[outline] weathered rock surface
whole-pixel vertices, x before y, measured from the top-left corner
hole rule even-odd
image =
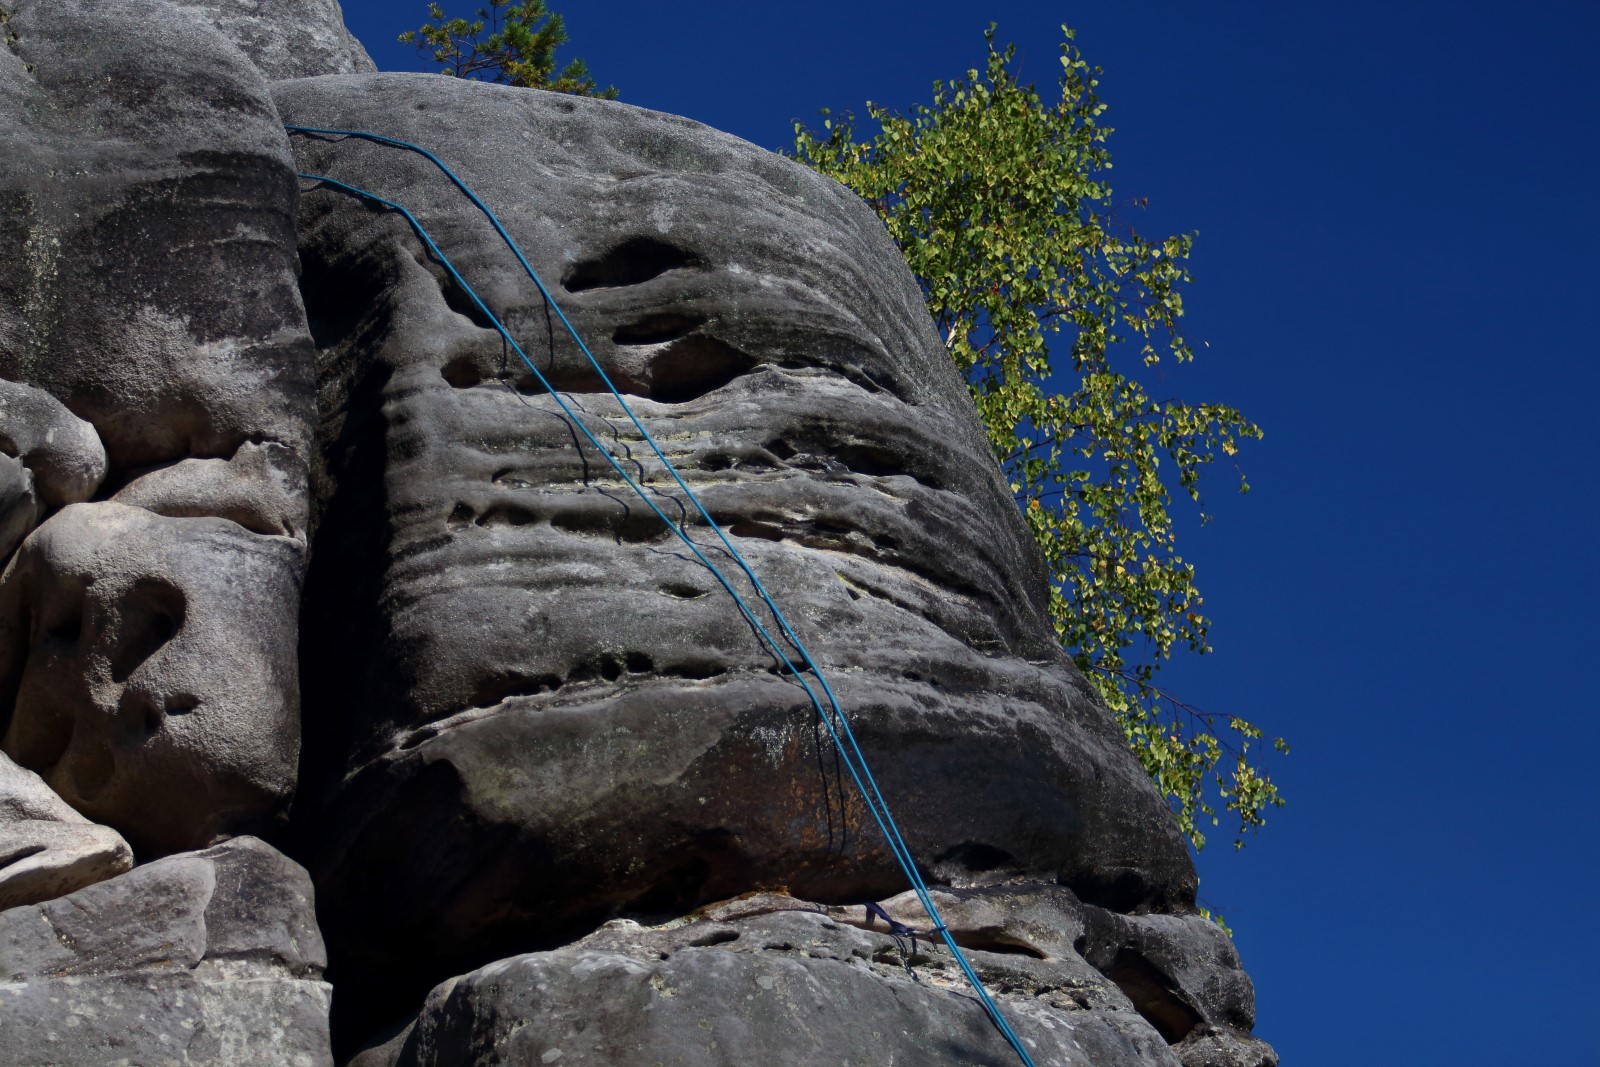
[[[30,536],[0,579],[0,691],[14,695],[1,744],[22,766],[37,768],[47,783],[78,811],[123,833],[144,854],[158,854],[211,843],[225,833],[270,825],[293,791],[298,753],[298,693],[295,673],[298,543],[288,538],[260,537],[222,519],[172,519],[113,502],[64,508]]]
[[[1045,960],[1083,962],[1123,992],[1140,1015],[1173,1047],[1185,1067],[1268,1067],[1278,1061],[1269,1046],[1249,1034],[1255,1023],[1254,989],[1226,932],[1197,914],[1122,914],[1083,903],[1064,886],[1012,884],[964,890],[934,890],[932,895],[948,928],[963,948],[1022,954]],[[926,915],[914,894],[907,892],[881,905],[891,918],[915,929],[926,922]],[[829,909],[835,918],[871,929],[876,923],[857,910]]]
[[[0,560],[6,559],[37,522],[41,509],[35,488],[33,475],[21,461],[0,453]]]
[[[302,197],[302,284],[319,353],[322,447],[303,661],[311,731],[309,762],[339,793],[307,810],[311,863],[339,954],[392,976],[420,958],[480,963],[508,943],[558,943],[621,911],[667,913],[767,885],[830,900],[887,896],[905,885],[830,757],[826,736],[796,685],[778,673],[728,599],[599,461],[393,214],[326,187]],[[1194,874],[1165,807],[1045,625],[1039,562],[902,261],[865,205],[807,169],[693,122],[621,105],[420,76],[370,75],[278,83],[274,97],[288,122],[378,131],[435,149],[499,212],[641,419],[770,588],[831,678],[918,857],[957,883],[1018,872],[1061,878],[1087,899],[1120,907],[1188,907]],[[423,159],[367,142],[297,137],[302,167],[400,200],[415,213],[601,437],[618,443],[673,508],[657,464],[477,211]]]
[[[326,1027],[330,988],[320,979],[326,958],[312,913],[310,881],[302,869],[256,838],[240,838],[206,851],[170,857],[48,903],[0,912],[0,1037],[6,1062],[24,1067],[51,1064],[213,1064],[313,1067],[332,1063]]]
[[[15,382],[0,380],[0,566],[49,508],[89,500],[106,476],[105,452],[92,426],[76,417],[49,393]]]
[[[606,1067],[770,1063],[810,1067],[912,1063],[920,1065],[1001,1064],[1016,1058],[986,1017],[947,951],[844,924],[844,910],[812,905],[780,895],[766,895],[706,909],[688,920],[651,929],[616,920],[572,946],[500,961],[437,986],[410,1027],[355,1057],[351,1067],[415,1067],[467,1063],[543,1066],[552,1063]],[[975,894],[939,893],[950,927],[1040,1067],[1113,1067],[1128,1064],[1198,1067],[1228,1063],[1268,1067],[1278,1062],[1270,1049],[1223,1021],[1196,1018],[1174,1047],[1162,1021],[1175,1004],[1200,1005],[1208,999],[1207,981],[1240,977],[1236,960],[1186,959],[1192,972],[1148,964],[1167,984],[1159,990],[1114,982],[1088,964],[1075,947],[1126,951],[1094,940],[1088,915],[1097,912],[1057,886],[1007,886]],[[1053,945],[1048,951],[1010,941],[1036,925]],[[1233,1060],[1212,1059],[1201,1047],[1231,1050]],[[1211,936],[1196,927],[1187,941],[1203,945]]]
[[[127,871],[132,865],[132,851],[124,839],[110,828],[94,824],[70,807],[35,774],[20,767],[0,753],[0,910],[50,900]]]
[[[107,467],[105,452],[92,425],[73,415],[58,399],[43,391],[16,382],[0,380],[0,452],[21,462],[33,475],[38,498],[44,506],[54,508],[89,500],[105,478]]]
[[[364,69],[364,56],[343,29],[333,0],[270,5],[241,0],[186,4],[157,0],[17,2],[6,11],[0,85],[6,150],[0,162],[0,385],[0,448],[24,467],[0,463],[0,549],[55,510],[21,547],[0,581],[0,748],[39,774],[77,810],[120,831],[144,857],[207,845],[225,833],[269,827],[293,792],[298,744],[297,618],[308,514],[307,472],[313,407],[312,349],[298,293],[293,162],[263,74]]]
[[[843,902],[889,897],[904,886],[806,700],[713,581],[637,502],[395,214],[293,176],[299,167],[370,188],[413,209],[555,384],[672,514],[688,514],[637,432],[476,210],[421,158],[360,141],[285,136],[281,122],[367,129],[420,142],[444,155],[501,213],[636,412],[767,584],[828,674],[956,931],[1043,1065],[1262,1067],[1276,1058],[1250,1035],[1254,996],[1227,939],[1193,913],[1194,873],[1165,806],[1048,630],[1041,565],[901,259],[864,205],[806,169],[689,121],[615,104],[422,76],[376,76],[330,0],[14,0],[0,15],[0,463],[0,753],[0,836],[0,904],[43,901],[0,912],[0,1058],[22,1063],[329,1063],[328,990],[306,872],[260,840],[227,835],[276,828],[295,785],[302,694],[308,729],[291,851],[315,870],[349,1044],[418,1013],[358,1063],[1003,1063],[1010,1056],[940,950],[903,960]],[[690,536],[720,561],[710,529],[689,522]],[[887,907],[910,926],[926,921],[897,898]]]
[[[19,0],[4,26],[10,47],[0,58],[0,113],[6,114],[6,151],[0,162],[0,238],[13,253],[0,261],[0,377],[45,390],[98,431],[116,479],[131,479],[141,468],[195,457],[230,458],[245,442],[277,441],[306,456],[311,412],[310,351],[295,281],[294,229],[296,188],[291,158],[263,79],[244,54],[196,10],[157,0]]]
[[[346,29],[338,0],[172,0],[178,6],[190,9],[239,47],[269,81],[332,74],[371,72],[377,69],[363,47]]]

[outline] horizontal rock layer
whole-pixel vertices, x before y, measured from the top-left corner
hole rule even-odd
[[[439,985],[412,1023],[355,1056],[350,1067],[434,1067],[462,1063],[612,1067],[700,1067],[754,1063],[815,1067],[909,1063],[933,1067],[1017,1061],[974,997],[946,948],[866,929],[861,909],[830,908],[766,894],[713,906],[683,921],[652,929],[619,920],[565,949],[508,958]],[[1011,885],[978,892],[938,894],[947,922],[1039,1067],[1273,1067],[1278,1061],[1267,1046],[1249,1037],[1251,991],[1223,934],[1203,919],[1161,921],[1160,949],[1130,948],[1123,924],[1146,925],[1082,904],[1060,887]],[[1083,954],[1115,956],[1120,963],[1108,973],[1090,965]]]
[[[255,838],[241,838],[209,850],[170,857],[48,903],[0,911],[0,1032],[6,1062],[24,1067],[52,1064],[213,1064],[312,1067],[332,1064],[327,1027],[330,987],[320,979],[327,959],[312,911],[310,882],[303,869]]]

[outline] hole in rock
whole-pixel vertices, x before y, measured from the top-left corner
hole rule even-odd
[[[492,484],[499,488],[513,490],[521,490],[537,488],[535,483],[521,476],[517,469],[508,467],[498,471],[493,475]]]
[[[725,385],[749,371],[755,364],[755,360],[747,354],[713,337],[693,333],[673,343],[651,361],[648,398],[665,403],[681,403],[693,400]]]
[[[706,454],[700,458],[699,465],[702,470],[713,471],[719,471],[728,469],[733,466],[733,459],[727,454],[716,452]]]
[[[729,528],[729,532],[736,536],[763,539],[776,542],[784,541],[785,533],[781,527],[772,524],[750,520],[745,520],[732,524]]]
[[[626,668],[631,673],[648,673],[654,669],[654,663],[651,657],[643,653],[635,652],[629,652],[625,658]]]
[[[660,673],[665,677],[673,677],[689,680],[707,680],[727,673],[727,667],[707,661],[687,662],[665,666]]]
[[[635,285],[651,280],[670,270],[701,265],[698,257],[669,243],[650,237],[637,237],[624,242],[599,257],[576,264],[563,280],[563,287],[570,292]]]
[[[447,275],[439,280],[440,289],[447,306],[454,312],[467,318],[481,329],[493,331],[494,327],[490,318],[455,280]]]
[[[1047,954],[1034,946],[1003,934],[986,930],[981,930],[962,935],[957,941],[962,947],[999,954],[1014,955],[1037,959],[1048,959]]]
[[[556,692],[563,687],[563,679],[549,672],[536,675],[504,674],[480,680],[476,685],[473,697],[473,708],[490,708],[514,697],[531,696]],[[435,735],[427,733],[409,742],[407,748]]]
[[[199,707],[201,702],[197,696],[186,693],[172,694],[166,699],[165,710],[167,715],[182,715],[191,713]]]
[[[80,639],[82,632],[82,614],[78,613],[47,629],[45,635],[50,642],[75,643]]]
[[[764,447],[767,451],[780,460],[786,461],[798,454],[796,449],[787,439],[779,438],[768,442]]]
[[[119,684],[126,681],[138,667],[174,637],[182,627],[186,608],[185,599],[181,590],[167,583],[151,579],[138,581],[118,607],[119,622],[115,647],[111,657],[112,678]]]
[[[474,522],[475,514],[472,508],[462,501],[456,504],[446,521],[447,528],[454,530],[464,528]]]
[[[628,346],[664,343],[680,339],[707,321],[704,315],[689,315],[669,312],[653,314],[630,324],[618,327],[612,336],[615,344]]]
[[[837,459],[852,471],[871,476],[883,476],[906,475],[908,471],[902,457],[886,448],[866,445],[846,445],[838,448],[835,452]]]
[[[766,668],[767,673],[786,678],[791,678],[797,675],[804,675],[811,669],[803,660],[792,658],[786,658],[783,664],[773,663]]]
[[[601,680],[610,683],[618,681],[625,672],[625,663],[621,658],[609,653],[604,653],[598,656],[580,663],[568,672],[566,680],[567,684],[576,684]]]
[[[1005,867],[1018,865],[1013,855],[994,846],[975,842],[967,842],[948,851],[938,861],[941,865],[952,864],[972,872],[989,872]]]
[[[694,937],[687,943],[689,947],[711,947],[734,942],[740,939],[739,931],[728,929],[719,929],[705,932]]]
[[[509,503],[497,502],[484,511],[476,520],[477,525],[484,527],[506,526],[519,527],[528,525],[537,521],[538,515],[529,508]]]
[[[709,595],[709,590],[704,589],[684,583],[669,582],[659,586],[659,591],[664,595],[678,599],[697,599]]]
[[[1146,1019],[1170,1045],[1183,1040],[1202,1020],[1198,1013],[1176,993],[1167,977],[1144,957],[1127,948],[1120,948],[1110,967],[1102,972],[1127,995],[1140,1015]]]
[[[593,507],[583,506],[572,507],[558,513],[551,518],[551,526],[566,533],[584,536],[609,536],[620,542],[645,543],[658,541],[671,533],[656,515],[644,508],[635,508],[616,502],[607,502]]]
[[[441,375],[447,383],[456,388],[469,388],[479,385],[482,381],[482,375],[476,361],[468,356],[458,356],[446,364],[441,370]]]
[[[141,692],[129,690],[123,693],[118,712],[118,719],[126,735],[141,739],[151,737],[160,730],[163,720],[162,710],[150,696]]]

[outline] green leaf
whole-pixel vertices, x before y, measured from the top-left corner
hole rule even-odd
[[[1130,744],[1198,850],[1220,807],[1238,818],[1237,843],[1282,801],[1260,762],[1261,731],[1242,718],[1201,712],[1154,686],[1155,673],[1175,652],[1211,650],[1194,569],[1180,557],[1171,509],[1174,488],[1199,504],[1201,470],[1262,431],[1232,406],[1155,399],[1142,376],[1164,361],[1187,364],[1194,354],[1179,330],[1194,234],[1148,240],[1127,224],[1105,177],[1111,166],[1097,77],[1063,26],[1058,99],[1048,102],[1014,76],[1014,47],[996,48],[994,26],[986,32],[987,61],[958,80],[933,84],[933,101],[901,115],[867,104],[877,133],[859,137],[854,115],[837,122],[825,112],[822,134],[796,123],[796,158],[853,189],[876,211],[921,286],[929,311],[970,389],[991,446],[1055,581],[1049,612],[1058,637],[1121,723]]]

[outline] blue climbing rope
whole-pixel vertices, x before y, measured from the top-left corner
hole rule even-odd
[[[290,133],[361,139],[414,152],[429,160],[484,214],[648,446],[746,578],[803,664],[798,666],[758,618],[726,576],[676,522],[669,518],[610,450],[588,428],[436,244],[422,224],[406,207],[372,192],[323,175],[300,173],[297,177],[331,186],[395,210],[405,218],[425,246],[479,309],[571,421],[633,491],[713,575],[772,654],[793,675],[826,728],[865,803],[938,935],[952,954],[997,1029],[1027,1067],[1035,1067],[1031,1057],[946,927],[826,677],[745,559],[713,519],[627,403],[497,216],[451,168],[426,148],[405,141],[365,131],[284,125]],[[827,701],[826,709],[804,674],[814,676]]]

